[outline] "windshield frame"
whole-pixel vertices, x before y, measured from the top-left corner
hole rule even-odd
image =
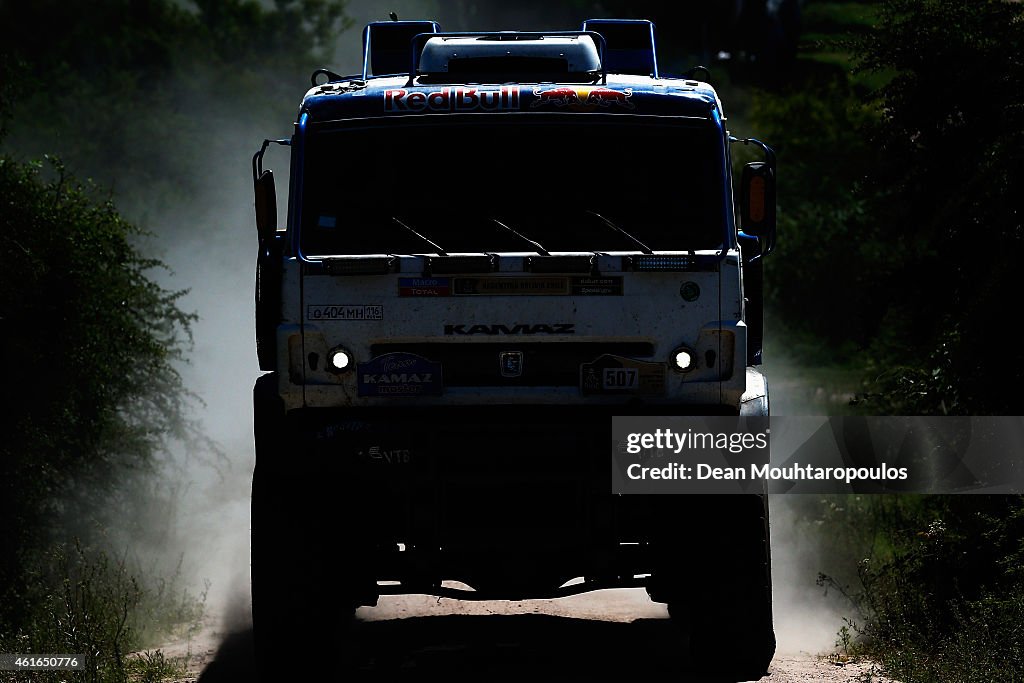
[[[712,111],[710,116],[703,117],[630,114],[548,112],[542,113],[509,112],[498,114],[471,113],[436,115],[410,115],[399,117],[369,117],[313,122],[308,112],[302,112],[293,138],[292,179],[289,195],[289,229],[291,250],[303,261],[316,263],[331,257],[361,257],[365,254],[337,255],[322,254],[307,255],[302,244],[303,209],[305,202],[303,177],[306,172],[306,147],[308,134],[353,133],[362,130],[379,131],[397,127],[397,130],[421,129],[427,131],[436,125],[447,128],[464,124],[479,125],[516,125],[516,118],[519,124],[534,125],[554,124],[587,126],[591,128],[652,125],[662,127],[709,127],[713,130],[716,171],[722,190],[720,214],[722,226],[721,244],[712,249],[655,250],[655,253],[714,253],[720,261],[731,250],[736,249],[736,234],[728,138],[718,111]],[[620,250],[624,253],[642,253],[638,250]],[[504,253],[503,250],[473,253]],[[583,248],[577,253],[594,253]],[[421,251],[410,255],[432,253]]]

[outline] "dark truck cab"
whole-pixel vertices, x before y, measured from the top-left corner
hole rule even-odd
[[[768,415],[767,384],[755,367],[761,360],[761,259],[774,246],[774,155],[766,145],[729,136],[719,95],[704,81],[659,75],[650,21],[595,19],[576,32],[445,34],[432,22],[376,22],[364,30],[364,73],[343,77],[324,69],[315,72],[289,140],[267,141],[252,160],[259,236],[256,331],[261,375],[255,387],[256,464],[253,487],[253,606],[257,651],[279,651],[296,640],[295,623],[336,619],[387,594],[424,593],[468,600],[555,597],[610,587],[643,587],[685,626],[692,664],[749,677],[764,674],[774,652],[766,499],[762,496],[612,496],[609,474],[612,415]],[[263,154],[272,142],[291,146],[287,226],[278,230],[273,172],[263,169]],[[762,147],[766,161],[747,164],[734,199],[729,147],[737,141]]]

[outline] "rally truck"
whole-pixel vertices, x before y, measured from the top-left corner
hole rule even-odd
[[[252,160],[259,248],[256,279],[256,336],[260,375],[254,389],[256,455],[252,507],[252,586],[256,650],[279,658],[383,595],[427,594],[464,600],[550,598],[609,588],[643,588],[679,622],[680,649],[691,666],[745,678],[763,675],[774,653],[767,509],[764,495],[612,495],[610,428],[614,416],[768,415],[768,391],[762,374],[762,261],[775,243],[775,158],[769,146],[730,135],[721,101],[700,67],[678,77],[659,73],[653,23],[639,20],[589,20],[575,31],[446,33],[433,21],[374,22],[365,28],[363,73],[345,76],[319,68],[301,103],[290,139],[267,140]],[[279,227],[274,176],[263,156],[276,143],[291,155],[285,227]],[[757,153],[734,180],[730,151],[740,143]]]

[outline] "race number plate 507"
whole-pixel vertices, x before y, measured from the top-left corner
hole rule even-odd
[[[665,364],[640,361],[606,354],[591,363],[582,363],[580,374],[580,389],[583,394],[613,394],[660,395],[665,393],[665,383],[666,368]]]

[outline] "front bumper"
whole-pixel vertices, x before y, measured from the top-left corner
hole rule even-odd
[[[406,408],[300,409],[284,415],[280,453],[275,456],[286,460],[290,475],[304,482],[302,509],[322,527],[324,538],[349,548],[378,583],[380,592],[442,592],[441,581],[456,580],[474,587],[477,597],[548,597],[602,587],[643,585],[643,579],[657,570],[660,549],[687,543],[683,520],[723,520],[729,515],[712,512],[712,507],[735,508],[737,499],[712,501],[706,496],[616,496],[611,494],[611,416],[653,413],[650,405],[635,406],[451,406],[443,408]],[[668,406],[662,414],[736,414],[720,406]],[[585,580],[578,590],[562,587],[567,581],[581,577]],[[397,582],[391,589],[379,582]]]

